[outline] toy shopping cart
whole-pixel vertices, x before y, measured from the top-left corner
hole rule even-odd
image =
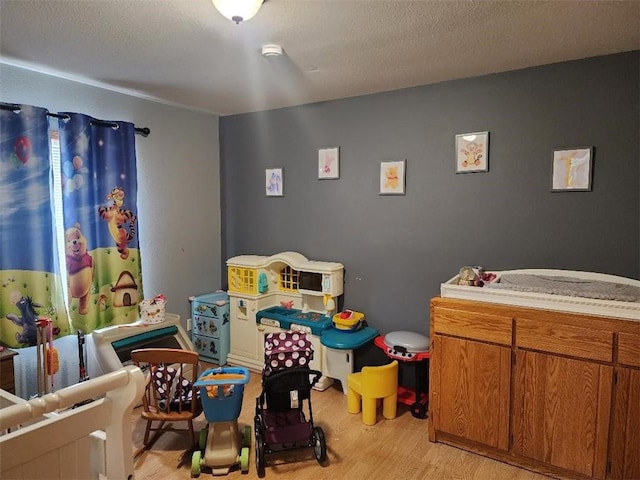
[[[192,454],[191,477],[198,477],[204,467],[210,468],[213,475],[227,475],[233,467],[239,465],[243,473],[247,473],[249,468],[249,449],[251,441],[251,427],[247,425],[240,434],[237,420],[241,410],[244,390],[244,386],[249,380],[249,373],[247,369],[240,367],[222,367],[205,370],[193,385],[200,388],[200,397],[206,419],[209,425],[201,430],[199,436],[199,449]]]

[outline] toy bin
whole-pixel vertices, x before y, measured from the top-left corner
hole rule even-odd
[[[165,322],[166,304],[166,300],[164,295],[160,294],[150,299],[142,300],[139,305],[141,318],[144,324],[155,324]]]
[[[333,316],[332,322],[334,327],[339,330],[346,331],[355,331],[361,328],[365,317],[363,313],[355,311],[349,310],[345,310],[345,311],[338,313]]]
[[[200,388],[200,397],[207,422],[219,422],[236,420],[239,416],[242,405],[244,386],[249,380],[249,374],[247,369],[240,367],[222,367],[209,369],[202,373],[197,382],[193,385]]]

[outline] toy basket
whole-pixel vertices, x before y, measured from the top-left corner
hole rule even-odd
[[[241,411],[243,396],[244,386],[249,380],[249,373],[247,369],[242,367],[220,367],[206,370],[199,377],[199,379],[193,385],[200,388],[200,397],[205,416],[208,422],[220,422],[237,420]]]
[[[148,324],[155,324],[165,322],[166,302],[164,295],[157,295],[150,300],[142,300],[140,303],[140,313],[143,323]]]
[[[334,327],[339,330],[347,332],[351,332],[356,331],[361,328],[365,317],[363,313],[355,311],[349,310],[344,310],[346,311],[335,314],[332,321]]]

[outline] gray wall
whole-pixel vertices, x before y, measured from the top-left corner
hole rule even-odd
[[[167,295],[167,311],[179,314],[185,324],[190,314],[189,296],[213,291],[221,287],[220,253],[220,195],[218,117],[158,103],[0,63],[0,101],[29,104],[47,108],[50,112],[73,111],[84,113],[100,119],[129,121],[140,127],[149,127],[152,133],[146,138],[136,135],[138,178],[139,237],[141,249],[144,293],[147,297],[160,293]]]
[[[640,245],[639,52],[631,52],[378,94],[265,112],[220,118],[221,165],[223,196],[223,260],[237,254],[272,254],[287,250],[298,251],[311,259],[343,262],[346,268],[344,306],[364,312],[370,325],[384,332],[401,329],[427,333],[429,299],[439,294],[440,283],[454,276],[462,265],[482,265],[487,269],[550,268],[601,272],[635,278],[640,276]],[[593,192],[550,192],[551,159],[553,149],[595,146]],[[457,175],[454,168],[454,135],[478,131],[490,131],[489,172]],[[378,196],[379,161],[407,159],[406,196]],[[317,180],[317,148],[340,146],[340,179]],[[265,168],[284,166],[284,198],[265,197]]]

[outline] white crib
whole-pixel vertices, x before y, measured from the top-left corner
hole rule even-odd
[[[140,369],[134,366],[128,366],[110,373],[28,401],[18,398],[0,389],[0,478],[10,480],[45,479],[74,480],[96,479],[121,480],[134,478],[131,413],[134,406],[143,394],[144,376]]]

